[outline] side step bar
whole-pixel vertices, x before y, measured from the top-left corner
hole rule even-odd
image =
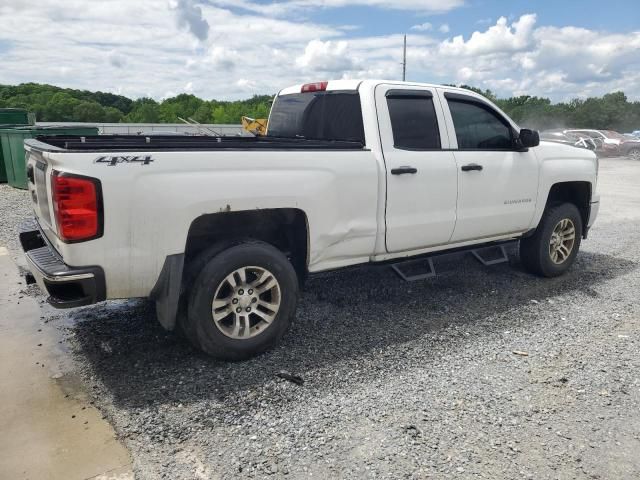
[[[396,264],[390,266],[404,281],[409,282],[417,281],[435,277],[436,273],[432,258],[430,257],[425,259],[411,260]],[[415,274],[412,275],[408,273],[403,272],[402,268],[410,267],[416,265],[420,266],[426,261],[429,268],[428,272]]]
[[[503,244],[502,245],[492,246],[481,248],[473,249],[469,252],[484,266],[489,266],[504,263],[509,261],[508,256]],[[494,254],[497,253],[497,257],[491,258],[492,254]]]
[[[508,255],[505,246],[517,243],[517,241],[511,241],[494,245],[489,245],[481,247],[463,249],[452,252],[446,252],[438,253],[425,257],[404,261],[391,265],[391,267],[401,279],[407,282],[417,281],[435,277],[437,275],[433,261],[434,258],[449,256],[457,254],[471,253],[476,260],[485,266],[490,266],[505,263],[509,261]]]

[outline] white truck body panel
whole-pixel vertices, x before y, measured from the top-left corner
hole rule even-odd
[[[457,171],[464,165],[474,163],[482,165],[483,171],[457,175],[458,189],[457,217],[455,229],[450,240],[454,242],[465,242],[470,240],[494,237],[498,234],[505,235],[522,233],[530,229],[537,198],[539,163],[533,148],[523,152],[507,151],[470,151],[458,150],[458,144],[455,132],[455,127],[445,96],[447,92],[458,93],[460,89],[440,87],[438,91],[440,101],[443,106],[443,113],[451,147],[454,151]],[[482,97],[472,92],[464,93],[486,103],[508,120],[513,128],[519,131],[519,127],[495,105]]]
[[[539,167],[539,161],[531,148],[528,152],[469,152],[465,151],[453,152],[459,170],[460,166],[473,162],[483,165],[483,171],[474,174],[458,176],[458,189],[460,193],[458,198],[456,227],[451,240],[455,242],[488,237],[498,234],[517,233],[526,231],[530,228],[537,200]]]
[[[110,167],[93,162],[97,154],[74,153],[70,154],[44,153],[51,168],[103,179],[104,217],[104,236],[84,243],[66,244],[53,235],[48,236],[69,266],[100,265],[105,271],[108,298],[147,297],[156,282],[166,256],[184,252],[190,225],[199,216],[210,213],[273,208],[295,208],[304,211],[309,223],[309,271],[314,272],[368,261],[374,250],[377,231],[378,168],[371,151],[332,152],[331,156],[318,152],[283,151],[279,152],[265,151],[255,155],[239,152],[148,152],[154,159],[154,170],[138,165]]]
[[[598,161],[593,152],[563,144],[542,141],[535,150],[541,164],[538,190],[540,199],[546,199],[553,185],[560,183],[580,181],[590,183],[592,190],[592,205],[591,224],[596,218],[600,198],[597,192],[597,177]],[[543,215],[545,206],[544,201],[536,203],[536,208],[531,225],[537,225]]]
[[[456,222],[457,183],[458,171],[453,152],[449,150],[450,145],[441,108],[436,104],[436,114],[439,121],[439,133],[443,151],[413,151],[395,148],[390,117],[385,95],[391,90],[398,91],[419,91],[437,95],[435,89],[402,84],[384,83],[376,86],[375,100],[379,115],[379,133],[382,145],[384,159],[387,171],[409,165],[418,169],[417,175],[389,176],[387,183],[386,228],[386,245],[389,252],[404,252],[435,245],[444,245],[450,241]]]
[[[538,226],[550,189],[556,183],[582,181],[592,185],[594,203],[598,160],[591,151],[545,142],[527,151],[458,151],[454,122],[447,106],[446,92],[462,93],[493,105],[481,96],[466,90],[423,84],[368,80],[330,81],[326,90],[357,90],[360,96],[366,144],[363,150],[274,150],[166,151],[144,152],[154,158],[152,165],[130,164],[111,166],[95,162],[96,152],[34,151],[27,162],[33,166],[40,157],[47,165],[47,176],[54,170],[97,178],[101,181],[104,207],[104,234],[98,239],[77,243],[64,243],[57,238],[55,225],[47,223],[36,206],[36,213],[44,233],[68,266],[97,265],[104,270],[108,298],[147,297],[155,285],[167,256],[184,253],[190,226],[201,215],[283,208],[298,209],[306,215],[308,231],[308,271],[315,272],[362,263],[387,260],[495,240],[514,238]],[[384,93],[391,88],[428,90],[433,94],[442,145],[442,151],[411,151],[395,149]],[[418,175],[390,175],[391,169],[407,165],[417,167]],[[483,165],[484,171],[462,172],[460,167],[471,162]],[[301,85],[283,89],[279,95],[300,93]],[[591,210],[590,225],[597,214],[597,206]],[[47,182],[48,200],[51,205],[50,186]],[[515,130],[519,128],[505,116]]]

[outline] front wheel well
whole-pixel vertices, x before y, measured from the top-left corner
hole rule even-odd
[[[570,182],[562,182],[554,184],[551,188],[548,195],[545,210],[554,205],[565,203],[570,203],[575,205],[580,212],[583,226],[583,230],[582,235],[586,237],[588,227],[587,226],[589,218],[591,205],[592,187],[590,182],[582,181],[574,181]]]

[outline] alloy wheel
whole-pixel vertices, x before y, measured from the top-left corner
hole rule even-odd
[[[278,281],[271,272],[261,267],[254,266],[240,267],[227,275],[217,288],[212,303],[212,319],[217,328],[226,336],[235,339],[247,339],[262,333],[275,319],[281,304],[281,290]]]
[[[549,243],[549,254],[552,261],[556,264],[562,264],[568,259],[572,252],[575,244],[575,238],[576,232],[574,223],[570,219],[566,218],[559,221],[554,228]]]

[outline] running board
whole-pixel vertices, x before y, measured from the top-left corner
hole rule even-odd
[[[396,264],[392,265],[391,267],[403,280],[407,282],[411,282],[431,278],[436,276],[435,268],[433,264],[432,258],[418,259],[406,261]],[[415,265],[422,264],[426,261],[429,268],[429,271],[425,273],[420,273],[411,275],[407,271],[406,273],[402,271],[402,268],[409,268]]]
[[[486,266],[490,266],[494,265],[508,262],[509,260],[507,253],[503,245],[498,245],[496,246],[491,246],[477,249],[473,249],[469,252],[483,265]],[[491,258],[493,253],[493,257],[495,258]]]
[[[508,255],[505,246],[511,242],[495,245],[490,245],[478,248],[471,248],[453,252],[447,252],[437,253],[431,256],[408,260],[391,265],[391,267],[398,275],[402,279],[407,282],[417,281],[435,277],[436,273],[433,258],[448,256],[458,254],[471,253],[476,260],[485,266],[490,266],[505,263],[509,261]]]

